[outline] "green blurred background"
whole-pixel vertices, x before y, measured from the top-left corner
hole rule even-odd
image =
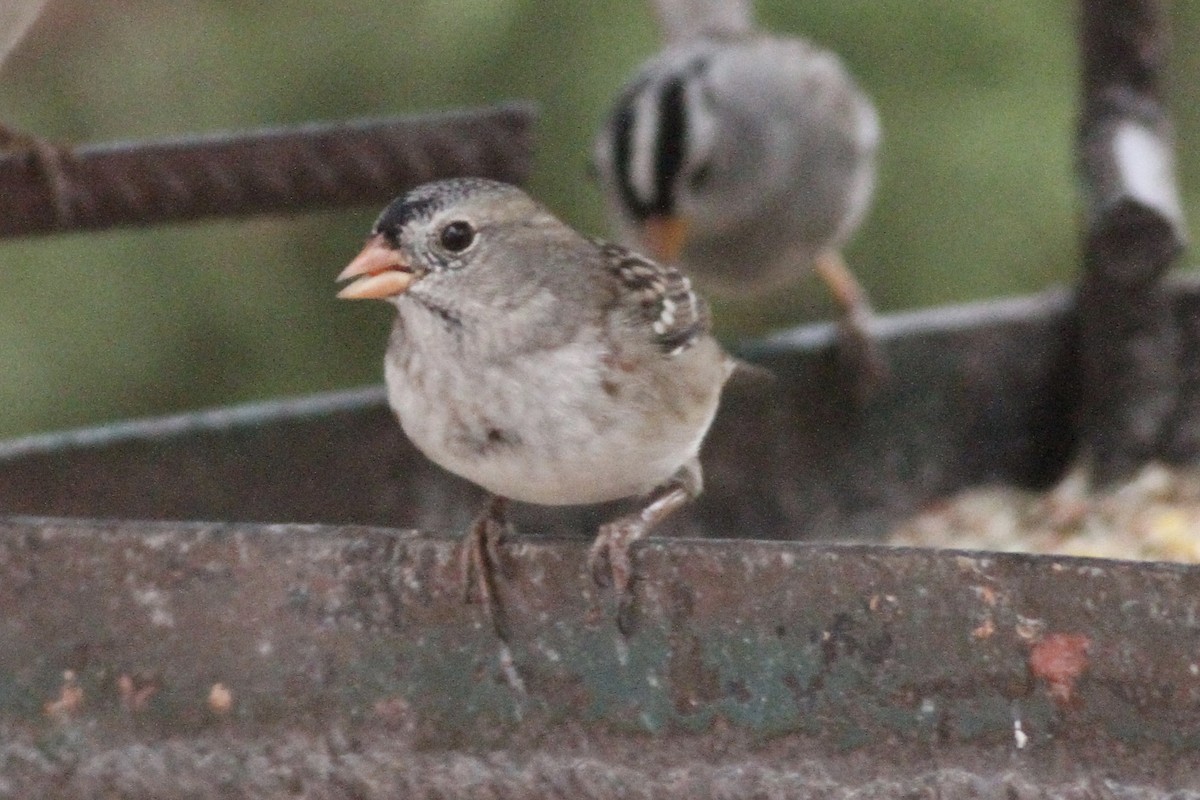
[[[543,107],[533,191],[568,220],[592,234],[606,231],[598,195],[584,173],[591,136],[618,86],[656,46],[649,8],[637,0],[467,0],[250,3],[236,0],[54,0],[0,73],[0,120],[52,139],[72,143],[153,137],[448,108],[530,97]],[[347,211],[0,242],[5,289],[0,295],[0,436],[379,382],[390,306],[335,301],[333,278],[362,240],[378,207]],[[1073,279],[1077,213],[1071,151],[1076,105],[1075,4],[1064,0],[828,0],[808,3],[759,0],[759,16],[771,30],[804,34],[839,51],[879,106],[886,131],[875,207],[847,254],[880,309],[886,311],[1030,292]],[[1174,45],[1170,91],[1178,129],[1185,208],[1200,206],[1200,96],[1193,77],[1200,74],[1200,3],[1177,3],[1171,8]],[[829,316],[828,301],[816,283],[797,302],[796,321]]]

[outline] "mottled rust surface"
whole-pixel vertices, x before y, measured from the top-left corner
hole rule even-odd
[[[423,797],[456,787],[463,796],[739,796],[775,785],[795,796],[838,796],[854,787],[874,796],[957,778],[1009,798],[1092,780],[1155,791],[1200,784],[1200,568],[1069,559],[752,542],[655,541],[640,549],[634,633],[625,638],[613,626],[611,599],[584,578],[585,541],[520,538],[506,550],[512,570],[502,589],[513,629],[506,653],[476,609],[460,604],[457,540],[381,529],[9,519],[0,526],[0,796],[56,787],[67,797],[105,790],[127,796],[219,796],[220,787],[285,795],[377,797],[402,788]],[[1068,667],[1055,666],[1053,651],[1069,639]],[[569,789],[591,774],[588,791]]]

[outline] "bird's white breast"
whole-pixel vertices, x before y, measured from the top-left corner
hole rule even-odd
[[[614,367],[602,343],[594,339],[520,354],[506,361],[469,364],[446,360],[450,354],[407,346],[402,354],[390,354],[385,369],[390,403],[411,441],[434,462],[496,494],[520,501],[548,505],[585,504],[643,494],[664,481],[696,454],[716,408],[720,380],[713,386],[710,399],[690,403],[681,394],[693,389],[669,382],[640,381]]]

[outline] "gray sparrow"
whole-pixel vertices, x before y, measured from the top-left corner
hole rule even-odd
[[[362,251],[338,277],[348,281],[339,298],[388,300],[398,310],[384,360],[388,400],[408,438],[434,463],[486,489],[493,496],[469,530],[462,551],[466,597],[477,595],[501,631],[494,570],[507,524],[503,515],[507,499],[543,505],[589,504],[636,496],[648,498],[642,510],[601,526],[587,559],[593,577],[625,596],[632,578],[629,545],[701,491],[698,452],[734,363],[711,336],[708,307],[680,271],[578,233],[516,187],[483,179],[456,179],[425,184],[395,200],[381,213]]]
[[[751,28],[748,4],[659,2],[667,46],[640,66],[619,94],[595,140],[591,163],[623,240],[662,262],[681,263],[712,296],[763,303],[815,269],[841,309],[846,332],[867,341],[865,326],[872,313],[867,296],[839,253],[863,218],[873,193],[880,125],[875,108],[834,53],[805,40],[772,35]]]

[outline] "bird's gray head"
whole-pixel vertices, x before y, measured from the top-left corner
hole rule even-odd
[[[519,188],[491,180],[468,178],[427,183],[394,200],[380,215],[363,250],[339,276],[339,280],[355,279],[337,295],[345,299],[385,299],[402,308],[410,303],[451,322],[502,315],[524,305],[539,294],[554,294],[563,280],[562,260],[554,255],[580,237]]]
[[[720,84],[726,71],[726,42],[705,40],[669,48],[644,64],[624,88],[594,142],[593,159],[596,174],[627,233],[632,233],[650,254],[661,261],[674,262],[690,236],[719,235],[724,227],[734,227],[756,212],[761,198],[755,197],[755,188],[764,185],[756,173],[761,167],[751,155],[758,150],[756,126],[743,124],[739,110],[744,99],[725,97]]]

